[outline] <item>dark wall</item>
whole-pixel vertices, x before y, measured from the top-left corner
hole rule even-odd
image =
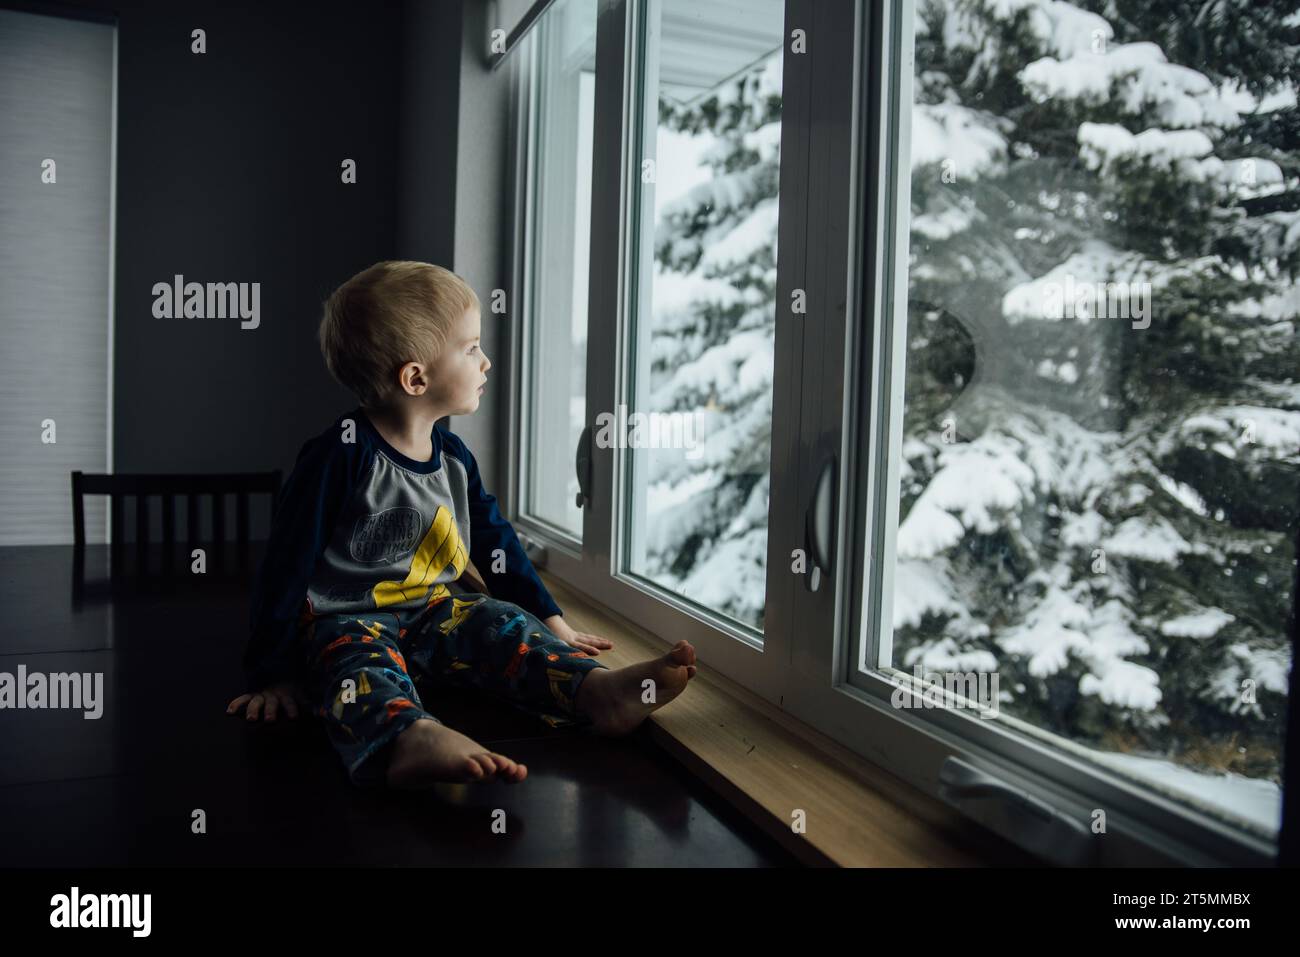
[[[452,258],[461,2],[316,2],[308,3],[88,1],[75,5],[5,4],[34,12],[93,10],[118,16],[117,178],[112,470],[117,471],[214,472],[291,469],[300,446],[356,401],[329,377],[315,339],[322,301],[338,283],[381,258],[419,258],[449,264]],[[260,282],[260,326],[243,330],[238,319],[155,319],[153,286],[180,273],[188,282]],[[253,513],[255,538],[264,536],[270,508],[261,503]],[[207,53],[191,53],[191,30],[206,30]],[[357,184],[341,183],[341,162],[357,161]]]
[[[475,289],[484,307],[482,318],[482,346],[492,363],[488,388],[475,414],[452,417],[451,428],[464,440],[475,456],[485,487],[501,500],[503,509],[512,506],[506,466],[509,385],[513,362],[508,350],[511,323],[518,318],[514,307],[504,316],[491,313],[490,298],[494,289],[507,290],[509,304],[519,301],[510,279],[511,251],[509,229],[512,161],[509,132],[512,70],[506,65],[490,71],[483,61],[490,26],[499,25],[488,5],[475,3],[465,6],[460,59],[460,93],[468,107],[459,119],[456,152],[460,174],[456,186],[456,205],[462,213],[455,221],[455,270]]]
[[[460,119],[462,6],[461,0],[409,0],[405,5],[403,31],[403,91],[399,130],[401,168],[398,210],[398,253],[401,258],[432,262],[453,270],[455,209],[456,205],[458,128]]]
[[[115,471],[229,471],[291,466],[306,429],[320,431],[349,403],[351,395],[330,380],[315,339],[321,301],[336,284],[373,261],[395,256],[400,64],[400,6],[392,3],[327,3],[300,5],[128,3],[119,8],[119,48],[116,338],[114,367]],[[197,281],[257,281],[261,283],[261,326],[246,330],[232,320],[154,319],[151,288],[178,272]],[[189,32],[197,26],[207,31],[207,54],[191,54]],[[347,157],[357,162],[357,184],[342,184],[339,165]]]

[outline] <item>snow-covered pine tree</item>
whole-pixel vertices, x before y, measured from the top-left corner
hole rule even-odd
[[[701,430],[698,456],[679,450],[649,449],[637,451],[637,467],[648,468],[647,575],[705,605],[761,629],[764,608],[771,431],[782,59],[780,48],[690,107],[659,99],[659,123],[664,129],[712,139],[703,159],[713,175],[658,211],[654,245],[655,275],[648,402],[634,411],[698,414]]]
[[[1297,4],[1218,0],[1190,6],[1162,0],[922,0],[918,5],[913,126],[907,397],[895,608],[895,665],[938,671],[997,670],[1007,713],[1103,751],[1164,758],[1184,767],[1278,781],[1289,650],[1285,630],[1300,499],[1300,300],[1294,280],[1300,265],[1300,143],[1295,108],[1300,41]],[[1150,282],[1149,326],[1058,301],[1067,281],[1077,288],[1102,282]]]

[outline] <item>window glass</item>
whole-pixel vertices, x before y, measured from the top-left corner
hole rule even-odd
[[[642,64],[648,123],[640,158],[638,246],[633,255],[637,295],[632,314],[630,403],[607,416],[611,435],[624,435],[630,482],[624,497],[628,571],[684,598],[761,632],[765,599],[781,122],[783,3],[771,1],[748,3],[665,0],[648,4],[647,45]]]
[[[897,202],[909,222],[905,359],[901,448],[895,561],[880,659],[860,667],[892,667],[931,684],[949,675],[977,677],[975,701],[989,714],[1159,789],[1271,831],[1279,826],[1285,698],[1291,659],[1286,627],[1293,586],[1300,480],[1299,214],[1294,210],[1300,152],[1295,136],[1297,64],[1275,38],[1300,20],[1276,7],[1214,8],[1110,0],[1090,3],[918,1],[910,127],[910,193]]]
[[[532,151],[534,165],[528,199],[531,311],[531,339],[528,360],[523,499],[525,513],[580,541],[582,533],[582,512],[577,504],[576,451],[586,412],[586,352],[596,20],[596,6],[592,0],[560,0],[542,16],[533,36],[537,58]]]

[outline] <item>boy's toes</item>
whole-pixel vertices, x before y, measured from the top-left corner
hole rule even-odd
[[[503,769],[500,763],[493,754],[484,752],[473,756],[484,771],[487,777],[493,776]]]
[[[500,754],[493,753],[492,755],[501,771],[502,776],[511,781],[521,781],[526,775],[526,769],[524,765],[518,764],[512,760]]]
[[[679,666],[684,665],[688,666],[694,664],[696,659],[694,648],[690,644],[683,640],[678,642],[670,652],[668,657],[674,664]]]

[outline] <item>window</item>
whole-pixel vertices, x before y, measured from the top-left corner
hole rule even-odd
[[[626,271],[637,294],[631,302],[626,410],[627,432],[612,414],[602,440],[625,435],[626,484],[620,495],[625,548],[620,567],[628,574],[727,617],[759,637],[763,624],[767,564],[780,170],[783,2],[746,3],[661,0],[648,6],[638,109],[644,124],[631,228],[636,237]]]
[[[1289,122],[1300,70],[1269,37],[1300,22],[1264,8],[1213,29],[1180,12],[1174,24],[1138,2],[913,0],[867,3],[604,0],[596,28],[584,421],[591,465],[578,548],[526,513],[519,522],[549,545],[547,564],[556,576],[658,634],[691,640],[710,666],[841,743],[1044,857],[1065,864],[1265,863],[1275,850],[1285,701],[1300,448],[1296,274],[1300,264],[1297,151]]]
[[[113,263],[115,238],[116,24],[92,12],[84,19],[0,9],[0,203],[6,227],[0,309],[5,318],[0,341],[0,400],[7,413],[0,422],[0,440],[10,449],[28,448],[33,436],[56,429],[37,456],[28,456],[9,474],[0,499],[0,542],[5,545],[70,543],[74,535],[68,514],[69,472],[111,472]],[[86,500],[85,529],[90,544],[108,541],[108,501],[94,495]]]
[[[531,118],[534,124],[528,137],[528,201],[524,208],[529,264],[525,275],[528,348],[522,435],[526,436],[522,497],[524,512],[554,533],[578,542],[582,536],[582,513],[575,501],[579,490],[573,459],[586,412],[587,291],[589,254],[596,13],[596,0],[561,0],[548,9],[526,40],[528,61],[533,72]]]
[[[658,631],[686,638],[749,686],[779,701],[789,647],[787,628],[770,640],[764,632],[790,605],[769,600],[796,587],[788,557],[803,517],[772,505],[795,494],[793,470],[772,468],[794,455],[803,329],[788,306],[803,260],[778,261],[778,240],[789,242],[803,216],[799,191],[784,191],[787,140],[806,153],[805,136],[791,140],[784,121],[786,79],[800,70],[783,55],[785,5],[768,2],[640,0],[603,4],[595,21],[595,60],[590,124],[590,187],[589,237],[545,225],[563,214],[582,228],[587,213],[561,214],[575,204],[545,193],[548,175],[536,154],[564,149],[548,141],[578,136],[560,115],[585,118],[585,108],[554,105],[583,102],[578,83],[570,95],[546,79],[549,43],[575,4],[556,4],[544,12],[525,46],[535,63],[517,72],[517,221],[516,262],[525,274],[523,385],[517,408],[513,464],[521,504],[511,521],[540,546],[536,562],[567,582]],[[579,413],[563,446],[541,437],[545,424],[528,408],[557,410],[562,398]],[[555,347],[544,331],[567,324],[580,299],[588,323],[583,348]],[[579,511],[578,462],[591,463]],[[574,170],[557,162],[552,175],[568,183]],[[563,274],[566,292],[550,294]]]
[[[1300,259],[1293,212],[1279,218],[1274,197],[1293,189],[1297,145],[1270,120],[1279,109],[1295,108],[1294,68],[1226,52],[1271,19],[1263,10],[1247,24],[1196,25],[1192,9],[1173,30],[1139,3],[1108,17],[1091,3],[990,5],[921,0],[900,9],[913,25],[914,74],[896,78],[901,133],[893,142],[892,310],[877,328],[875,418],[885,472],[870,513],[881,560],[869,566],[853,684],[869,690],[873,673],[929,693],[985,732],[997,728],[1128,780],[1146,797],[1171,799],[1273,841],[1280,821],[1282,743],[1290,653],[1286,627],[1293,577],[1300,422],[1294,274]]]

